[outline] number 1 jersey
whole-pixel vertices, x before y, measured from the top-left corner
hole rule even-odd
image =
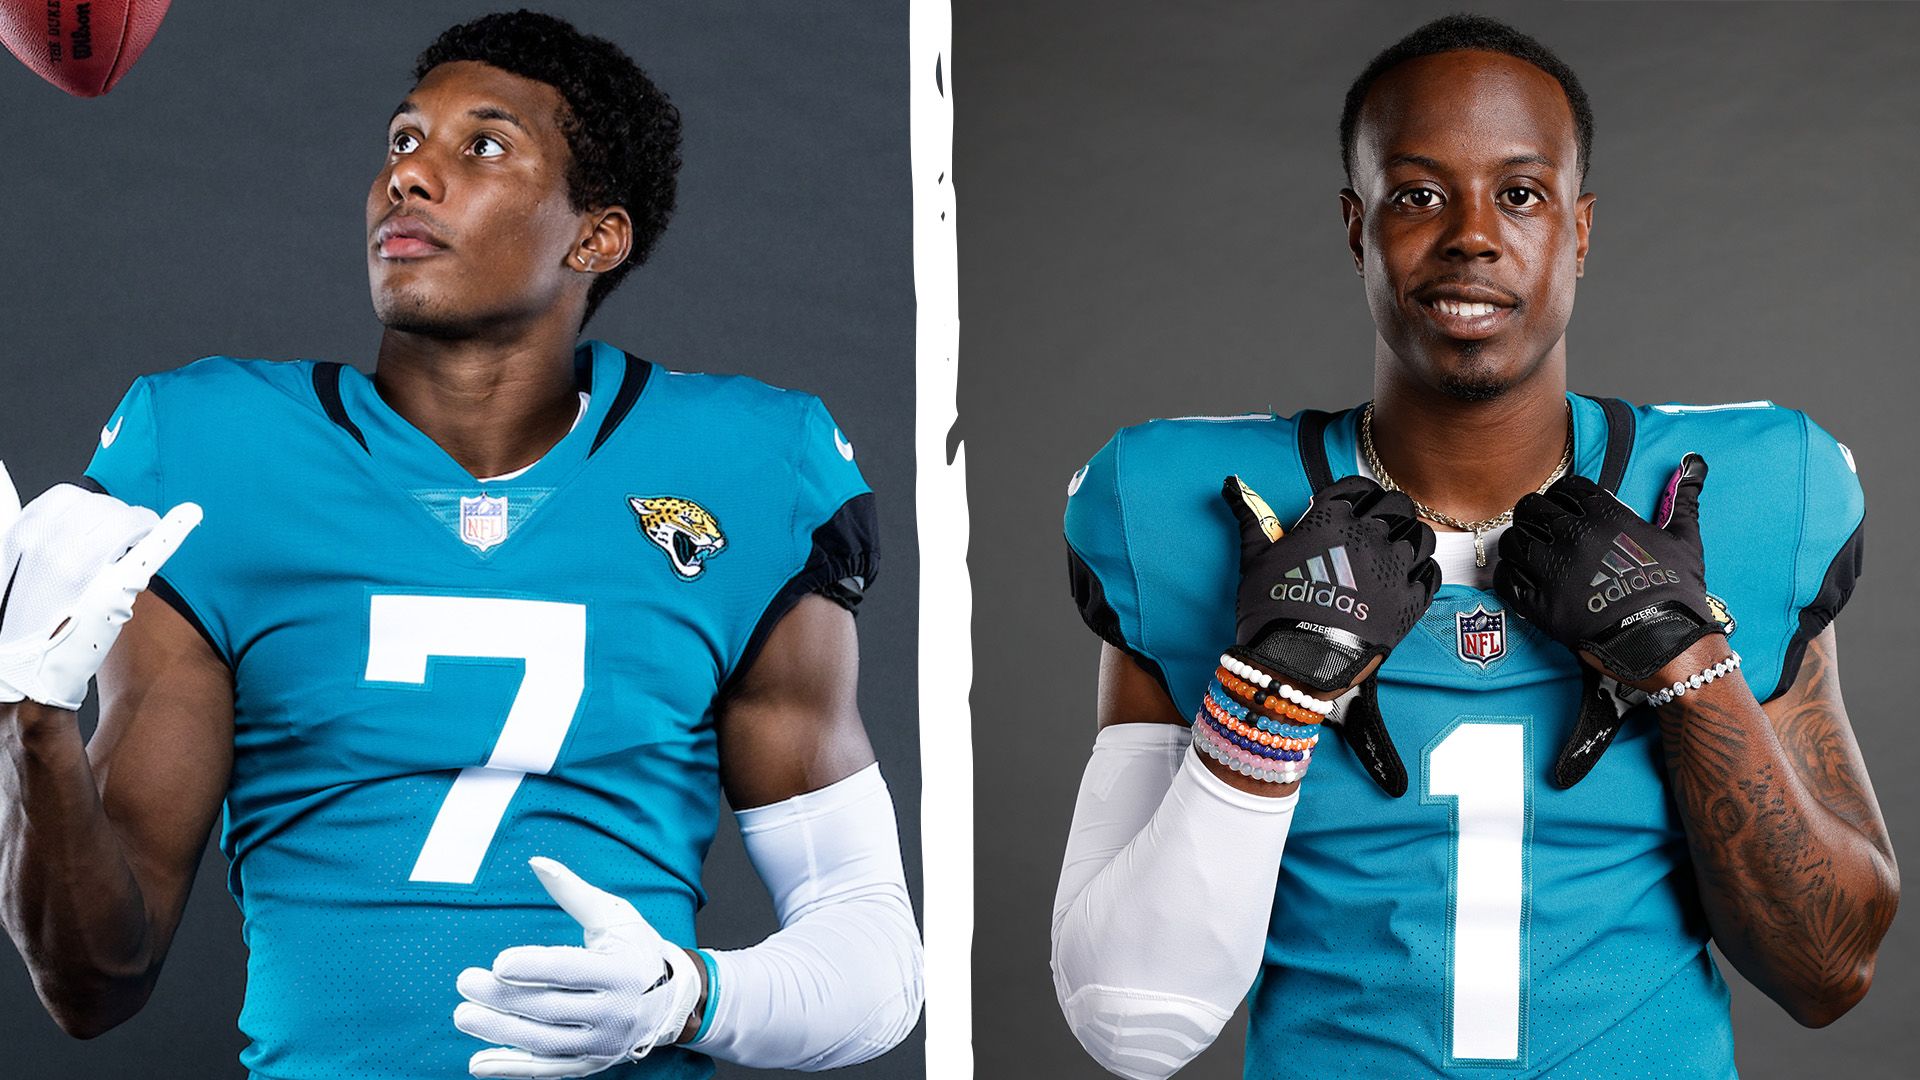
[[[1302,786],[1280,873],[1262,971],[1251,993],[1246,1076],[1731,1076],[1734,1070],[1727,990],[1711,960],[1683,828],[1668,794],[1656,718],[1646,708],[1627,712],[1615,741],[1584,781],[1563,791],[1548,777],[1578,713],[1582,678],[1575,658],[1481,589],[1449,582],[1378,673],[1380,711],[1407,772],[1407,794],[1393,799],[1371,778],[1364,749],[1328,733]],[[1065,520],[1075,596],[1090,627],[1160,680],[1184,715],[1193,716],[1220,652],[1233,642],[1239,533],[1219,494],[1222,477],[1237,472],[1289,523],[1324,483],[1357,472],[1357,409],[1348,412],[1154,421],[1120,431],[1072,481]],[[1685,451],[1701,452],[1711,468],[1700,502],[1707,585],[1734,619],[1729,644],[1744,657],[1740,674],[1763,702],[1790,687],[1806,645],[1844,604],[1857,574],[1863,499],[1849,453],[1802,414],[1768,404],[1640,407],[1570,394],[1575,440],[1573,466],[1647,518]]]
[[[385,404],[364,374],[340,364],[209,359],[137,381],[106,426],[87,476],[110,495],[159,511],[194,500],[206,515],[152,588],[194,624],[235,675],[235,756],[220,838],[250,952],[242,1061],[257,1078],[460,1077],[479,1043],[454,1029],[455,974],[517,944],[580,944],[580,929],[545,896],[526,860],[549,855],[635,905],[670,942],[693,946],[701,867],[720,812],[714,702],[752,660],[776,620],[809,591],[853,605],[876,571],[873,501],[853,461],[853,447],[815,398],[748,379],[667,371],[592,341],[576,352],[577,383],[589,397],[576,427],[528,470],[482,483]],[[604,1076],[693,1077],[711,1073],[708,1059],[674,1048]]]

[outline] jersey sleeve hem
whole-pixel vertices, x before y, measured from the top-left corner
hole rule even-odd
[[[1762,703],[1779,697],[1792,687],[1810,642],[1832,623],[1851,596],[1863,567],[1864,529],[1864,516],[1831,562],[1814,598],[1799,609],[1797,625],[1786,646],[1778,682]]]
[[[863,492],[845,501],[828,520],[814,530],[806,562],[769,600],[721,689],[722,695],[732,688],[752,665],[774,628],[807,595],[817,593],[855,613],[864,593],[877,576],[879,561],[877,515],[873,493]]]
[[[1864,499],[1852,461],[1842,446],[1804,414],[1800,412],[1801,500],[1793,602],[1797,607],[1790,621],[1792,630],[1785,643],[1777,682],[1762,702],[1776,700],[1793,686],[1810,642],[1830,625],[1851,597],[1863,568],[1865,519]],[[1801,591],[1816,572],[1820,575],[1810,595]],[[1853,527],[1841,534],[1849,520]],[[1844,469],[1835,465],[1845,460]]]
[[[1119,614],[1107,599],[1104,588],[1098,576],[1069,540],[1067,544],[1069,579],[1074,601],[1084,623],[1105,642],[1124,653],[1138,666],[1150,676],[1173,698],[1169,682],[1161,665],[1151,657],[1131,644],[1123,631]]]
[[[1128,529],[1123,460],[1132,428],[1121,428],[1087,466],[1074,490],[1070,490],[1065,530],[1070,589],[1083,622],[1103,640],[1125,654],[1175,701],[1163,664],[1145,648],[1147,614]],[[1100,499],[1100,508],[1089,512],[1075,511],[1074,499]],[[1103,567],[1113,580],[1104,580],[1096,567]],[[1119,589],[1119,603],[1113,599],[1114,590]]]

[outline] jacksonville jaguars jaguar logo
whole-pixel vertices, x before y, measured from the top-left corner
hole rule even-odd
[[[665,553],[676,575],[682,580],[694,580],[704,572],[706,562],[726,549],[726,539],[716,518],[703,507],[691,500],[677,497],[628,497],[629,506],[636,516],[638,529]]]
[[[1731,637],[1737,626],[1736,621],[1723,600],[1716,595],[1708,592],[1706,598],[1710,616],[1719,626],[1723,634]]]

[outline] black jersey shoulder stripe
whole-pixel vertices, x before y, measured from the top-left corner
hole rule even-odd
[[[1600,475],[1595,481],[1603,490],[1614,494],[1623,478],[1631,456],[1636,430],[1635,416],[1632,407],[1619,398],[1589,398],[1602,408],[1607,426],[1607,444]]]
[[[629,413],[648,383],[653,368],[652,364],[629,353],[624,353],[626,361],[621,384],[588,450],[589,457],[598,450]]]
[[[362,432],[347,413],[341,396],[340,385],[343,365],[337,362],[317,362],[313,368],[312,381],[315,393],[327,417],[346,432],[370,455],[370,448]]]
[[[1299,453],[1310,491],[1317,492],[1333,482],[1334,478],[1326,452],[1324,435],[1331,417],[1326,411],[1304,410],[1297,416],[1296,427]]]

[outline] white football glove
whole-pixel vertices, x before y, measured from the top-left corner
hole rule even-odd
[[[199,505],[182,502],[161,519],[151,511],[68,484],[54,486],[22,510],[11,478],[0,464],[0,704],[29,699],[58,709],[77,710],[130,613],[137,596],[203,517]]]
[[[467,968],[458,975],[457,988],[464,1000],[454,1012],[455,1027],[474,1038],[508,1047],[482,1050],[471,1056],[468,1071],[477,1078],[574,1078],[588,1076],[624,1062],[637,1061],[657,1047],[676,1042],[692,1013],[703,982],[695,959],[662,937],[628,901],[592,886],[556,860],[536,856],[528,862],[553,900],[584,928],[585,946],[523,946],[506,949],[496,956],[492,969]]]

